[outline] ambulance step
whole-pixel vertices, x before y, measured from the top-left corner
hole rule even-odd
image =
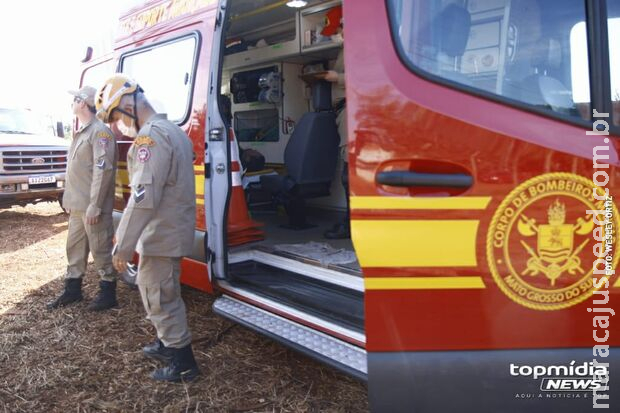
[[[271,338],[283,344],[355,377],[363,380],[367,380],[367,362],[365,350],[325,334],[230,297],[225,295],[215,300],[213,307],[214,312]]]
[[[332,283],[325,279],[318,279],[308,275],[300,273],[300,268],[290,267],[286,269],[275,265],[249,260],[229,265],[230,283],[233,287],[245,290],[346,328],[364,334],[364,292]],[[298,262],[298,267],[305,265]]]

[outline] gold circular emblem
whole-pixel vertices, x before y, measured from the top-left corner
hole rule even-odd
[[[573,306],[590,297],[595,290],[602,288],[605,284],[602,278],[607,278],[609,288],[613,287],[617,277],[609,269],[615,270],[620,254],[616,252],[618,239],[615,234],[619,227],[618,212],[613,200],[606,200],[604,191],[585,177],[568,173],[549,173],[532,178],[515,188],[500,205],[494,215],[487,234],[487,258],[492,275],[499,288],[512,300],[528,308],[539,310],[557,310]],[[598,258],[595,254],[604,255],[607,250],[607,257],[600,258],[597,264],[597,274],[593,274],[593,265]],[[600,200],[595,198],[592,188],[597,188],[596,195]],[[597,213],[586,211],[602,211]],[[593,278],[598,280],[595,284]]]

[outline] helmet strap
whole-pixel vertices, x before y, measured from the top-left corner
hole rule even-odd
[[[139,125],[137,112],[137,95],[140,90],[141,90],[139,87],[133,92],[134,108],[136,128],[140,129],[139,128]]]
[[[136,127],[138,127],[137,105],[137,97],[138,89],[132,93],[134,102],[134,114],[132,114],[118,107],[114,109],[127,116],[135,120],[136,124]]]

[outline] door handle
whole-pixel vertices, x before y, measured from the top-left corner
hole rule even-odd
[[[473,177],[467,174],[451,173],[419,173],[410,171],[398,170],[381,172],[376,175],[376,182],[382,185],[401,187],[410,187],[414,186],[427,187],[440,187],[463,188],[470,188],[473,184]]]

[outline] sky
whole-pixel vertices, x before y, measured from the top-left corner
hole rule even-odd
[[[88,45],[93,47],[95,56],[111,50],[119,15],[141,0],[20,0],[18,1],[0,1],[0,98],[0,106],[25,107],[50,115],[65,122],[71,121],[71,97],[66,90],[77,88],[81,72],[80,66]]]

